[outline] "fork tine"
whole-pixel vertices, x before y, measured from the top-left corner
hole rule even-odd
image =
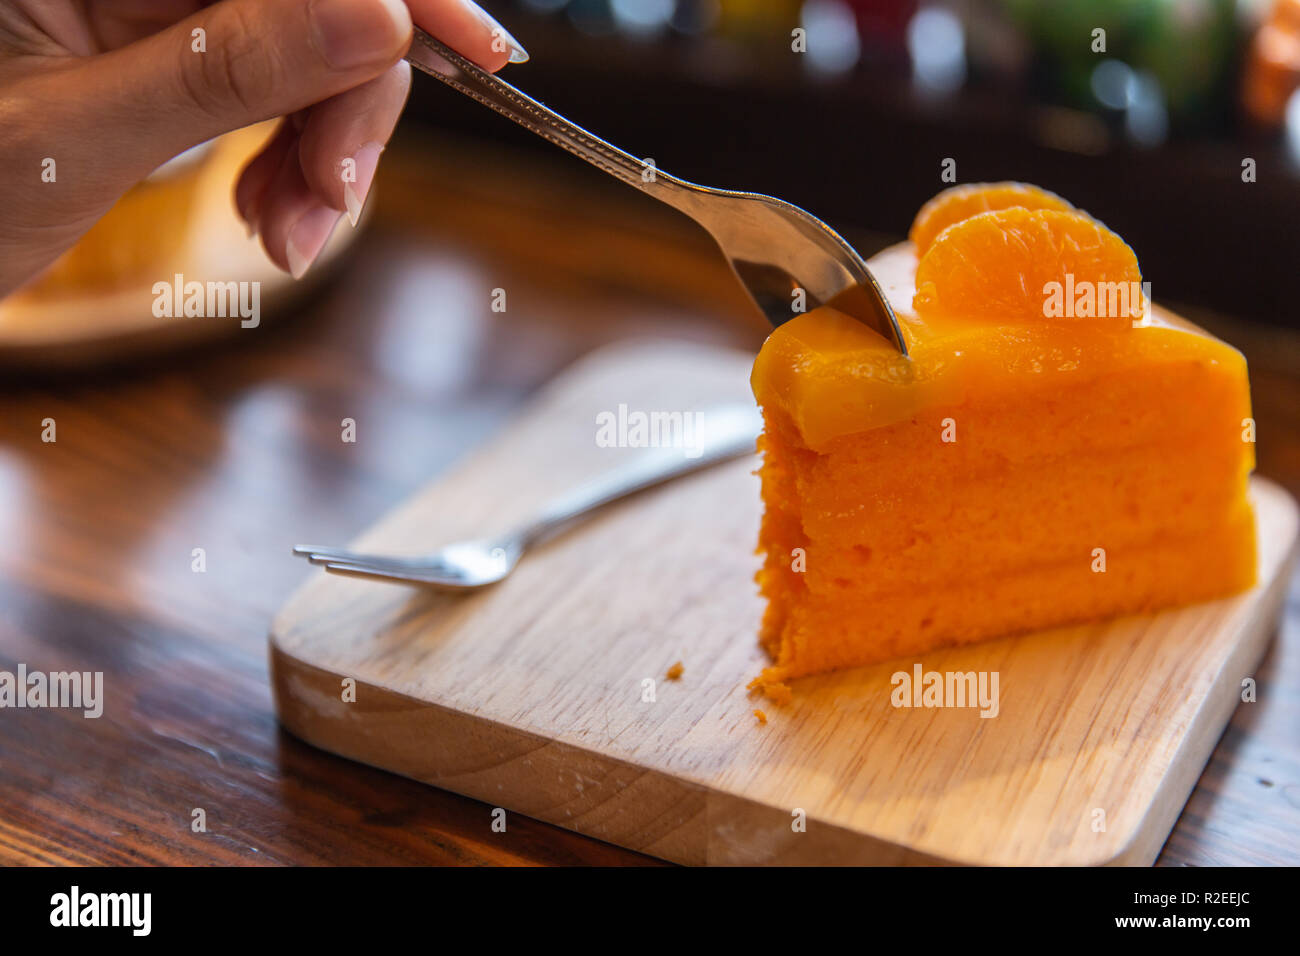
[[[389,555],[368,554],[340,548],[305,546],[298,546],[293,549],[295,554],[306,557],[310,563],[319,565],[334,561],[351,564],[380,566],[400,569],[434,567],[441,563],[428,558],[420,557],[405,557]]]
[[[297,545],[292,549],[295,555],[310,558],[314,556],[336,556],[343,559],[358,553],[349,549],[326,546],[304,545]]]
[[[482,585],[466,585],[452,577],[432,572],[419,573],[415,571],[380,567],[372,565],[331,562],[323,565],[326,571],[340,575],[380,581],[397,581],[456,591],[473,590]]]
[[[380,572],[415,576],[454,579],[460,576],[457,570],[440,561],[414,561],[406,562],[394,559],[384,559],[377,556],[373,559],[365,554],[341,557],[311,556],[308,562],[317,567],[327,567],[334,565],[373,569]]]

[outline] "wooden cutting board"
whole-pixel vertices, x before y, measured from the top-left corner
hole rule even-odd
[[[1260,523],[1261,585],[1237,598],[1144,617],[1001,640],[924,657],[925,671],[998,671],[1001,710],[991,719],[972,709],[894,708],[891,675],[919,663],[908,660],[796,681],[794,702],[782,708],[753,698],[744,687],[766,662],[755,641],[761,608],[752,579],[760,505],[754,458],[722,465],[619,503],[525,558],[511,579],[488,591],[458,598],[316,572],[279,614],[271,630],[272,683],[281,721],[292,733],[327,750],[637,850],[686,864],[791,863],[1150,864],[1156,857],[1274,631],[1296,545],[1297,509],[1287,492],[1259,478],[1252,486]],[[551,497],[639,452],[597,446],[596,415],[603,411],[685,411],[720,400],[747,399],[751,355],[679,344],[633,344],[594,353],[549,387],[516,424],[355,542],[366,549],[412,553],[508,527]],[[676,660],[685,665],[680,680],[664,678]]]

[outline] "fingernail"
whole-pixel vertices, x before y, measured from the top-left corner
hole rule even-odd
[[[290,230],[286,244],[286,256],[291,274],[295,280],[301,278],[318,257],[343,214],[336,210],[322,205],[305,214]]]
[[[390,59],[397,53],[401,40],[410,34],[412,26],[410,14],[403,0],[310,0],[308,9],[312,41],[317,50],[330,65],[338,69],[349,69]]]
[[[508,62],[512,64],[527,62],[530,57],[522,44],[485,10],[472,0],[461,0],[465,5],[490,31],[492,38],[492,49],[496,52],[510,51]]]
[[[384,149],[383,145],[373,142],[363,145],[353,158],[353,181],[345,180],[345,203],[349,220],[352,227],[356,227],[361,212],[369,193],[380,155]]]
[[[251,201],[247,210],[241,211],[237,210],[244,221],[246,226],[248,237],[250,240],[256,236],[258,232],[258,223],[260,212],[260,204],[257,199]]]

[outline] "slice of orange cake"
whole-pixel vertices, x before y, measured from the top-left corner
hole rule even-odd
[[[1246,489],[1254,452],[1246,363],[1240,352],[1147,300],[1133,251],[1105,226],[1050,193],[1016,183],[949,189],[923,208],[909,242],[884,250],[869,263],[898,315],[911,355],[905,359],[865,325],[826,307],[796,317],[772,332],[756,361],[751,384],[764,414],[759,588],[768,601],[760,639],[773,660],[761,683],[908,656],[997,637],[1221,598],[1252,586],[1256,572],[1255,524]]]

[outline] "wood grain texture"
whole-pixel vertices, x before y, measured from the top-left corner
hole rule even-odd
[[[798,681],[794,704],[779,710],[744,689],[765,662],[755,643],[761,606],[752,581],[759,504],[754,459],[744,459],[624,501],[531,555],[501,586],[464,598],[320,574],[293,597],[272,628],[272,679],[282,720],[292,732],[326,749],[651,854],[684,863],[798,863],[1149,864],[1154,860],[1272,635],[1296,547],[1297,513],[1290,495],[1266,481],[1254,485],[1261,530],[1261,586],[1241,597],[1155,615],[1016,638]],[[438,543],[504,530],[562,491],[640,452],[596,445],[596,415],[625,405],[633,411],[688,411],[747,396],[750,355],[679,345],[627,344],[598,351],[546,390],[526,415],[464,464],[393,513],[357,543],[368,551],[417,554]],[[973,709],[895,709],[890,675],[920,663],[928,671],[996,671],[1000,676],[1001,712],[985,720]],[[807,834],[791,831],[796,807],[807,812]],[[675,660],[686,662],[681,680],[663,679]],[[355,701],[343,693],[346,679],[356,682]],[[755,706],[770,715],[759,727]]]
[[[654,859],[518,815],[503,834],[490,830],[490,805],[334,756],[278,729],[268,688],[267,622],[312,572],[287,552],[298,540],[347,541],[484,441],[537,389],[585,353],[604,344],[648,335],[756,350],[763,332],[704,234],[658,204],[559,155],[550,167],[532,156],[523,168],[501,150],[482,151],[441,137],[427,141],[408,125],[385,154],[376,185],[374,221],[327,288],[295,314],[268,316],[260,330],[238,330],[222,344],[144,363],[55,377],[6,371],[0,391],[0,665],[103,670],[108,689],[105,715],[91,722],[64,711],[0,711],[0,863],[208,864],[654,864]],[[1238,707],[1160,857],[1161,865],[1297,863],[1300,854],[1300,589],[1293,585],[1285,623],[1259,671],[1259,703]],[[1251,363],[1260,473],[1300,491],[1300,336],[1206,315],[1191,316],[1243,350]],[[358,419],[358,443],[339,441],[343,416]],[[45,416],[58,419],[58,444],[39,440]],[[208,833],[191,832],[190,811],[208,809]],[[490,311],[492,288],[510,292],[507,313]],[[191,548],[207,548],[207,572],[191,572]],[[884,245],[855,233],[860,249]]]

